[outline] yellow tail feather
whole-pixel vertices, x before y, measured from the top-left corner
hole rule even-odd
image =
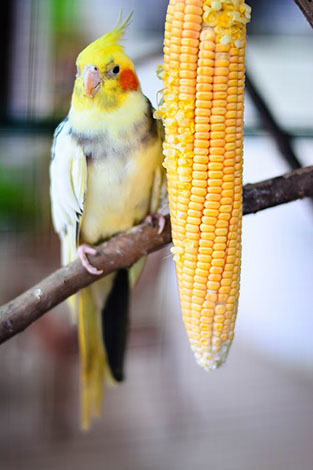
[[[104,378],[111,376],[107,362],[106,355],[103,344],[101,326],[101,318],[100,313],[95,304],[90,287],[88,287],[80,291],[79,295],[78,310],[78,327],[79,343],[81,366],[81,427],[86,430],[89,429],[92,416],[100,416],[102,407],[102,397]]]

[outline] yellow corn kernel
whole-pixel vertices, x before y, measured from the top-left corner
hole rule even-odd
[[[223,363],[232,340],[239,296],[240,259],[241,255],[243,104],[245,37],[245,30],[250,14],[250,8],[241,0],[170,0],[166,19],[164,43],[164,103],[160,110],[164,117],[165,131],[164,153],[167,176],[173,239],[177,274],[183,317],[192,348],[200,365],[208,369],[217,367]]]

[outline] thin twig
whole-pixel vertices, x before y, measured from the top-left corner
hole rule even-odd
[[[313,4],[312,0],[294,0],[295,2],[299,7],[302,11],[307,20],[313,29]]]
[[[79,260],[75,261],[58,270],[21,295],[0,308],[0,344],[22,331],[45,313],[82,288],[88,286],[100,277],[91,275],[84,269]],[[103,271],[103,276],[122,268],[129,267],[141,257],[163,247],[171,241],[170,224],[169,216],[167,214],[165,227],[162,234],[158,234],[158,229],[147,223],[143,223],[124,233],[118,235],[98,247],[98,255],[89,257],[92,264]],[[244,215],[257,212],[261,210],[298,199],[313,196],[313,165],[279,177],[254,184],[249,184],[244,187],[243,210]]]
[[[251,78],[247,70],[246,72],[246,78],[245,82],[247,91],[255,106],[265,129],[271,134],[281,154],[289,164],[291,169],[297,169],[302,167],[302,165],[295,153],[292,143],[292,136],[287,133],[280,125],[259,90],[257,86]]]

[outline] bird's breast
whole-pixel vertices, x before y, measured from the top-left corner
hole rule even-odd
[[[156,167],[161,164],[161,143],[157,140],[147,147],[131,147],[126,153],[117,151],[100,157],[100,148],[98,158],[91,157],[88,161],[87,189],[81,228],[81,241],[93,244],[110,237],[115,234],[130,228],[145,217],[149,211],[150,198],[154,175]],[[92,147],[91,152],[93,156],[96,148]]]

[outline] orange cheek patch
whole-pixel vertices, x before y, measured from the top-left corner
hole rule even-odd
[[[138,90],[139,86],[139,82],[134,72],[130,69],[125,69],[121,71],[120,76],[120,83],[121,87],[125,90],[135,91]]]

